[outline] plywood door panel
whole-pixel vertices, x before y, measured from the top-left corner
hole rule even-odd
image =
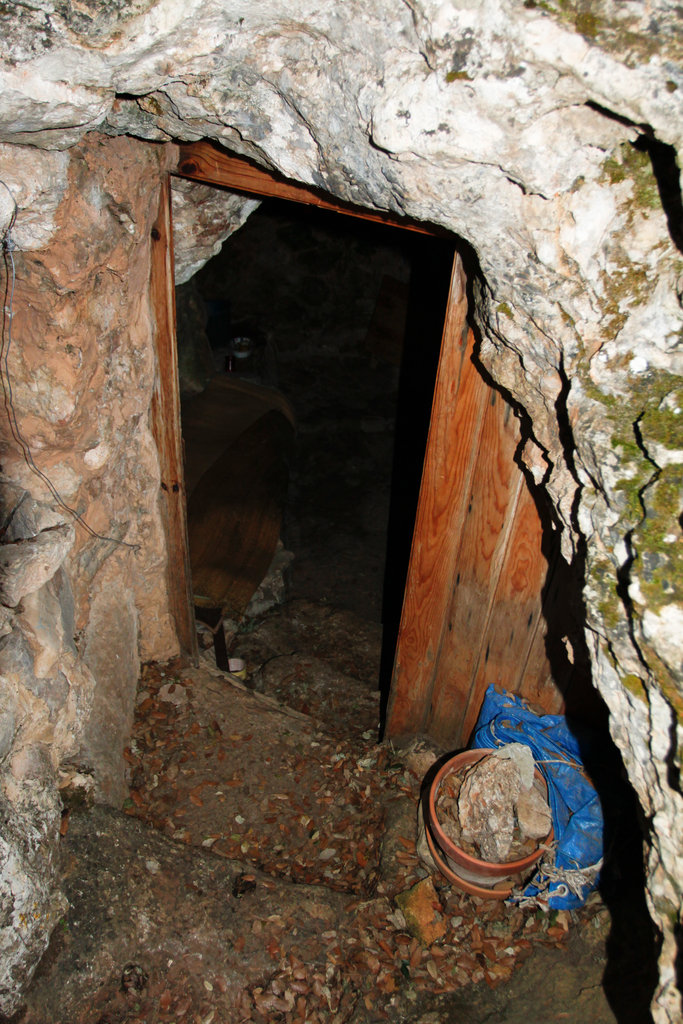
[[[514,454],[519,442],[518,424],[508,404],[482,380],[487,392],[486,412],[476,451],[476,467],[461,536],[448,620],[439,660],[439,686],[432,702],[428,731],[438,742],[459,746],[463,741],[464,723],[472,704],[480,705],[482,696],[476,688],[486,654],[486,639],[492,619],[497,617],[500,578],[508,559],[520,487],[520,473],[514,462]]]
[[[446,320],[392,682],[387,707],[385,734],[393,739],[423,732],[449,750],[464,746],[476,720],[487,685],[493,683],[538,700],[546,711],[558,711],[562,703],[544,650],[543,595],[547,566],[542,553],[542,527],[537,510],[515,457],[520,440],[519,425],[511,407],[478,371],[471,332],[464,347],[454,327],[456,319],[451,309]]]
[[[151,427],[156,443],[161,470],[160,505],[167,541],[167,583],[171,612],[174,618],[181,652],[194,661],[198,652],[192,600],[187,537],[186,504],[183,472],[177,352],[175,324],[175,304],[171,213],[169,179],[166,175],[161,183],[158,215],[152,230],[152,258],[150,292],[157,359],[155,383],[151,407]]]
[[[433,403],[417,514],[387,712],[386,731],[389,736],[400,736],[422,731],[428,716],[444,627],[449,607],[461,522],[466,513],[466,498],[474,470],[475,449],[459,443],[462,435],[478,437],[488,396],[472,362],[473,338],[466,326],[467,308],[464,273],[460,257],[456,254],[455,258]]]
[[[533,508],[526,502],[527,490],[522,477],[515,467],[517,474],[517,493],[510,533],[506,539],[505,560],[496,583],[493,608],[482,639],[482,656],[474,685],[483,691],[490,683],[517,693],[522,685],[527,659],[541,610],[540,593],[545,575],[546,563],[539,557],[540,539],[538,532],[538,519]]]
[[[547,564],[541,552],[542,529],[538,514],[522,473],[515,464],[517,493],[510,531],[505,544],[505,559],[498,577],[491,613],[481,641],[481,655],[471,690],[471,698],[463,722],[460,741],[467,742],[475,724],[484,693],[489,685],[521,694],[543,707],[544,711],[556,711],[561,698],[558,690],[549,678],[549,667],[546,658],[539,659],[534,666],[534,679],[528,672],[530,653],[543,631],[542,593],[547,573]]]

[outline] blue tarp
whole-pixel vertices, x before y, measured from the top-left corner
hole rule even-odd
[[[554,865],[552,855],[543,859],[537,872],[522,892],[525,897],[539,897],[539,901],[554,909],[571,909],[580,906],[597,883],[603,855],[603,814],[598,794],[587,776],[582,759],[579,739],[570,729],[564,716],[536,714],[521,697],[505,692],[499,693],[491,685],[487,690],[471,743],[472,748],[493,748],[517,741],[530,747],[537,765],[546,780],[555,836]]]

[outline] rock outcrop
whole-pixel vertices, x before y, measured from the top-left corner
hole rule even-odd
[[[8,364],[17,415],[38,465],[102,540],[79,529],[60,569],[36,591],[63,621],[72,601],[73,637],[33,639],[34,651],[56,649],[54,664],[39,680],[67,678],[66,661],[95,682],[87,747],[94,762],[112,699],[122,708],[117,743],[123,738],[138,658],[172,654],[176,641],[163,583],[166,555],[157,507],[158,464],[147,421],[154,377],[148,290],[150,232],[157,204],[156,184],[173,141],[206,138],[350,202],[409,215],[448,228],[468,243],[481,361],[523,412],[528,470],[550,498],[565,557],[585,581],[586,635],[595,684],[609,707],[611,728],[649,823],[648,872],[652,912],[663,933],[660,986],[653,1009],[657,1022],[676,1020],[681,1008],[674,975],[675,942],[682,902],[683,801],[679,782],[683,677],[681,662],[681,467],[683,235],[677,153],[683,140],[681,37],[678,9],[662,0],[647,5],[521,0],[454,4],[431,0],[280,4],[269,0],[250,8],[225,0],[167,0],[69,5],[46,2],[4,7],[0,16],[6,47],[0,70],[0,226],[10,226],[17,276]],[[19,677],[9,686],[5,713],[24,727],[0,727],[6,782],[18,746],[33,743],[36,726],[23,718]],[[43,507],[54,499],[10,440],[2,466],[7,477]],[[124,769],[101,764],[101,795],[118,798]],[[68,699],[52,713],[51,762],[68,754],[59,744]],[[5,609],[5,636],[29,636],[26,610]],[[106,694],[115,652],[125,652],[121,695]],[[103,657],[90,623],[115,622]],[[177,261],[183,277],[205,258],[190,248]],[[226,230],[221,214],[206,236],[207,255]],[[12,1011],[7,988],[0,1009]]]

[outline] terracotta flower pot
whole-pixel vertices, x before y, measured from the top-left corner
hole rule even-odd
[[[511,894],[513,887],[521,884],[528,878],[543,852],[543,846],[552,840],[553,833],[552,828],[546,838],[538,843],[532,852],[519,859],[503,862],[489,862],[469,854],[445,834],[438,818],[437,806],[440,789],[447,777],[473,765],[487,755],[492,753],[492,749],[473,749],[462,752],[445,762],[432,781],[428,796],[426,830],[430,850],[437,865],[446,878],[470,894],[490,898],[505,899]],[[547,792],[542,774],[537,768],[534,775]]]

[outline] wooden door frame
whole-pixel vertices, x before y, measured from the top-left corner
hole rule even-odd
[[[154,338],[157,357],[157,371],[151,409],[151,426],[157,444],[161,474],[160,504],[168,548],[167,583],[171,613],[175,621],[181,653],[195,663],[198,656],[189,556],[178,372],[170,175],[261,198],[278,198],[361,219],[426,235],[441,236],[448,233],[412,220],[334,200],[316,188],[293,182],[227,152],[208,142],[179,145],[177,164],[161,180],[158,213],[152,231],[151,299],[154,321]]]
[[[474,338],[467,326],[466,279],[460,254],[455,253],[442,339],[421,486],[386,717],[385,736],[399,738],[424,731],[445,745],[462,745],[485,686],[500,678],[488,664],[490,643],[484,656],[474,651],[471,675],[452,681],[438,666],[453,666],[459,640],[449,635],[458,612],[459,559],[465,550],[473,551],[469,516],[484,421],[489,432],[507,435],[499,451],[501,461],[509,458],[514,438],[507,423],[511,409],[483,378],[474,360]],[[197,655],[188,548],[175,322],[170,186],[167,174],[161,186],[159,214],[153,231],[152,300],[156,318],[156,342],[159,371],[152,410],[152,424],[159,451],[163,510],[168,539],[168,586],[181,648],[193,660]],[[542,646],[542,592],[547,571],[540,552],[540,526],[521,472],[515,466],[508,474],[499,536],[510,539],[520,508],[532,521],[529,533],[532,565],[523,587],[506,591],[503,567],[510,554],[494,532],[496,547],[479,603],[468,619],[468,630],[480,639],[511,620],[522,659],[511,689],[524,692],[523,667]],[[447,232],[404,218],[337,201],[315,188],[293,182],[232,155],[209,142],[180,145],[178,163],[169,173],[251,196],[283,199],[427,235],[448,236]],[[548,669],[541,656],[529,689],[548,710],[560,711],[561,702],[547,681]],[[518,614],[513,605],[518,592],[529,599]],[[488,515],[487,503],[501,500],[483,493],[483,516]],[[496,401],[504,413],[489,414]]]
[[[160,183],[158,213],[151,232],[152,241],[150,293],[157,364],[151,407],[151,429],[156,442],[160,468],[160,507],[167,545],[166,585],[169,598],[169,610],[174,620],[181,655],[195,665],[198,660],[198,645],[192,596],[180,410],[180,394],[177,347],[171,193],[169,175],[165,174]]]

